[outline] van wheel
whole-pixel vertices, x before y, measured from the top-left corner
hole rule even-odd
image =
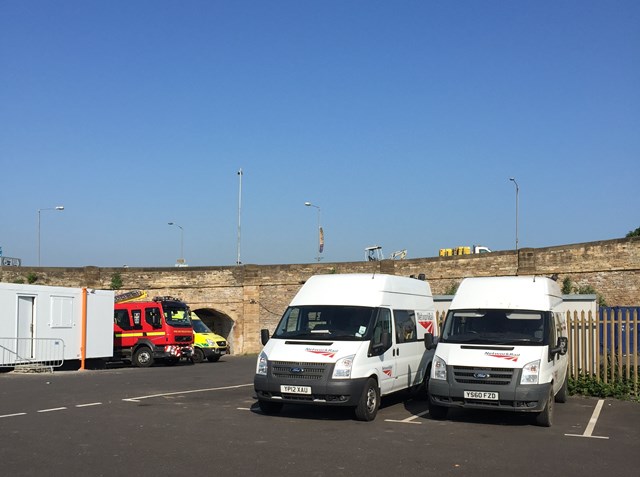
[[[264,414],[273,415],[278,414],[281,410],[284,404],[275,402],[259,400],[258,403],[260,409]]]
[[[154,360],[153,354],[149,348],[145,346],[142,346],[135,351],[132,357],[132,364],[136,367],[149,367],[153,364]]]
[[[562,386],[558,392],[555,397],[555,401],[559,403],[564,403],[567,401],[568,393],[568,375],[566,375]]]
[[[193,361],[196,363],[200,363],[204,361],[205,357],[204,353],[201,348],[198,347],[194,347],[193,354]]]
[[[551,386],[544,409],[536,417],[536,424],[543,427],[551,427],[553,422],[554,406],[554,398],[553,389]]]
[[[435,420],[442,420],[446,418],[448,413],[448,407],[440,406],[433,403],[429,399],[428,408],[430,417]]]
[[[380,395],[377,383],[373,378],[369,378],[367,381],[361,397],[355,410],[356,419],[362,421],[371,421],[375,419],[380,403]]]
[[[220,355],[214,355],[209,357],[206,359],[210,362],[215,362],[219,361],[220,357]]]

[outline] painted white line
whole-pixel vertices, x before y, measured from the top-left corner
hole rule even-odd
[[[100,402],[93,402],[95,403],[80,404],[75,406],[76,408],[80,408],[94,406],[102,405],[102,403]]]
[[[65,410],[68,408],[66,407],[57,407],[59,408],[55,408],[39,410],[36,412],[41,413],[52,412],[56,411]]]
[[[17,413],[4,415],[0,415],[0,418],[14,417],[19,416],[25,415],[27,414],[23,412],[21,413]]]
[[[398,423],[415,424],[423,424],[420,422],[413,422],[414,420],[427,414],[428,414],[428,411],[424,411],[420,413],[412,416],[403,420],[401,420],[385,419],[385,422],[394,422]]]
[[[175,392],[157,394],[153,395],[142,396],[131,398],[126,398],[122,401],[133,402],[139,402],[140,400],[167,396],[187,394],[202,392],[215,391],[223,390],[234,389],[251,386],[253,386],[253,382],[249,384],[246,384],[230,386],[214,388],[210,388],[191,390]]]
[[[250,408],[239,408],[241,407],[237,408],[237,410],[244,410],[249,411],[252,409]]]
[[[580,435],[576,434],[564,434],[567,436],[578,437],[582,437],[602,439],[609,439],[609,437],[599,436],[594,436],[592,435],[603,406],[605,400],[599,400],[596,406],[588,424],[583,434]]]

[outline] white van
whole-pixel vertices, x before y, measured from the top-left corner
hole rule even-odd
[[[548,278],[529,276],[512,277],[468,278],[462,281],[452,301],[443,326],[442,333],[437,343],[429,386],[429,412],[433,419],[444,419],[449,407],[459,407],[536,413],[536,421],[540,426],[552,426],[554,401],[565,402],[567,395],[568,363],[567,350],[568,345],[566,319],[559,310],[562,300],[559,284]],[[428,343],[428,347],[433,348],[435,343]],[[428,335],[425,341],[432,341]]]
[[[425,393],[433,352],[425,349],[424,332],[437,333],[431,288],[427,282],[411,278],[377,274],[332,274],[313,276],[302,287],[289,305],[271,337],[266,329],[261,332],[264,347],[258,358],[254,383],[260,409],[267,414],[278,413],[284,404],[311,404],[355,407],[356,419],[367,421],[375,419],[380,403],[380,397],[409,387]]]

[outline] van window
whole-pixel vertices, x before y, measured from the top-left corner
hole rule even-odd
[[[384,332],[388,332],[391,337],[391,313],[389,309],[384,308],[380,308],[373,328],[372,339],[372,347],[376,347],[382,343],[382,336]]]
[[[393,310],[396,327],[396,342],[399,343],[413,342],[417,341],[417,334],[415,314],[414,310]]]
[[[535,345],[546,344],[546,331],[549,327],[544,313],[539,311],[513,310],[450,310],[447,315],[440,340],[444,342],[455,343],[519,344],[528,345]]]
[[[286,338],[322,340],[361,340],[370,339],[373,319],[375,318],[377,308],[369,307],[326,305],[289,307],[285,312],[273,335],[274,338]]]
[[[128,330],[132,328],[131,327],[129,315],[128,310],[124,309],[115,309],[114,312],[114,320],[115,324],[124,330]]]

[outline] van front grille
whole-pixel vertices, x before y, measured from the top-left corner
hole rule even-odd
[[[271,371],[273,376],[279,378],[309,380],[321,380],[329,364],[323,363],[290,362],[275,361],[271,363]]]
[[[464,384],[476,384],[499,385],[509,385],[513,379],[514,369],[510,368],[493,368],[475,367],[453,366],[453,376],[456,382]]]

